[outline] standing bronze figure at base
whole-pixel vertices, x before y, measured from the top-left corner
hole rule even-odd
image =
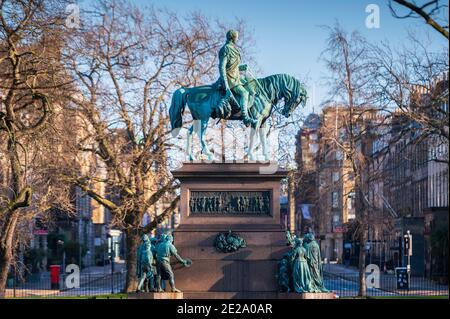
[[[315,240],[313,233],[309,232],[305,234],[303,239],[299,237],[290,235],[290,231],[286,233],[288,243],[293,249],[285,254],[278,264],[278,268],[276,276],[278,283],[280,292],[313,293],[321,293],[328,292],[323,283],[323,273],[319,246]]]

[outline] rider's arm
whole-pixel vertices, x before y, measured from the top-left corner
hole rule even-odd
[[[227,55],[224,49],[222,49],[219,53],[219,73],[224,85],[225,89],[228,90],[229,88],[226,71],[227,57]]]

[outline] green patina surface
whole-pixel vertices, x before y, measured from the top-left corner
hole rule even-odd
[[[284,105],[279,112],[288,118],[299,105],[305,106],[307,98],[307,93],[301,82],[288,74],[279,74],[257,79],[252,76],[241,76],[240,72],[249,70],[248,65],[241,64],[241,54],[239,49],[236,45],[238,35],[236,31],[228,31],[226,42],[219,52],[219,78],[214,84],[188,88],[180,88],[174,92],[169,112],[171,124],[174,135],[177,135],[182,125],[182,115],[187,105],[195,123],[189,129],[187,147],[189,161],[194,159],[190,148],[194,131],[199,136],[201,145],[201,155],[205,155],[209,161],[213,159],[213,154],[207,147],[205,135],[209,119],[241,120],[246,125],[258,131],[265,160],[269,160],[265,130],[265,123],[275,109],[277,104],[283,99]],[[252,136],[247,152],[248,159],[255,160],[254,150],[255,142]]]
[[[286,234],[288,244],[292,247],[291,251],[286,253],[279,262],[276,277],[278,281],[279,289],[282,292],[311,293],[318,293],[329,292],[324,286],[320,252],[320,248],[315,240],[314,235],[310,232],[306,233],[303,238],[292,236],[288,231]]]
[[[216,250],[224,253],[234,252],[237,251],[241,248],[245,248],[246,246],[246,241],[241,237],[238,234],[234,233],[230,230],[226,233],[219,233],[216,237],[214,242],[214,246]]]

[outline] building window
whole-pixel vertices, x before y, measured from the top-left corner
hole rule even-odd
[[[332,192],[332,208],[338,208],[339,206],[339,201],[338,192]]]
[[[352,210],[353,208],[353,199],[354,201],[353,197],[350,197],[350,195],[347,201],[348,210]]]
[[[340,177],[339,175],[340,175],[338,171],[334,172],[332,172],[332,182],[338,182]]]

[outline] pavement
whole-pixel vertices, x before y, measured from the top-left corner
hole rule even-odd
[[[104,274],[106,275],[111,273],[111,264],[107,264],[109,265],[101,266],[91,266],[83,268],[81,271],[82,274]],[[124,272],[126,269],[126,265],[124,260],[120,260],[115,262],[114,269],[115,267],[115,272]]]
[[[106,265],[105,267],[93,266],[82,269],[80,281],[80,288],[54,290],[50,289],[50,277],[44,275],[39,283],[28,283],[20,285],[16,288],[15,297],[31,297],[35,296],[46,297],[75,296],[83,295],[84,296],[115,293],[119,292],[124,285],[126,268],[124,262],[119,262],[115,264],[115,274],[113,278],[111,275],[111,265]],[[430,296],[449,295],[448,289],[448,285],[440,285],[425,278],[415,277],[411,277],[411,286],[409,290],[398,290],[396,286],[396,275],[380,273],[380,286],[376,288],[367,287],[367,296]],[[359,272],[357,268],[353,267],[347,267],[341,264],[337,264],[329,263],[324,265],[324,284],[327,289],[335,293],[340,297],[354,297],[358,295],[359,286],[358,281]],[[7,297],[14,297],[14,289],[7,289]]]
[[[45,297],[71,296],[86,295],[108,294],[112,292],[119,292],[124,285],[126,266],[125,261],[119,259],[114,266],[114,277],[111,276],[111,264],[103,266],[92,266],[83,268],[80,273],[80,288],[73,288],[71,289],[65,288],[64,277],[60,276],[60,284],[61,290],[51,289],[50,276],[50,272],[43,272],[34,275],[34,279],[24,283],[18,283],[16,289],[10,288],[6,289],[6,297],[32,297],[36,296]]]

